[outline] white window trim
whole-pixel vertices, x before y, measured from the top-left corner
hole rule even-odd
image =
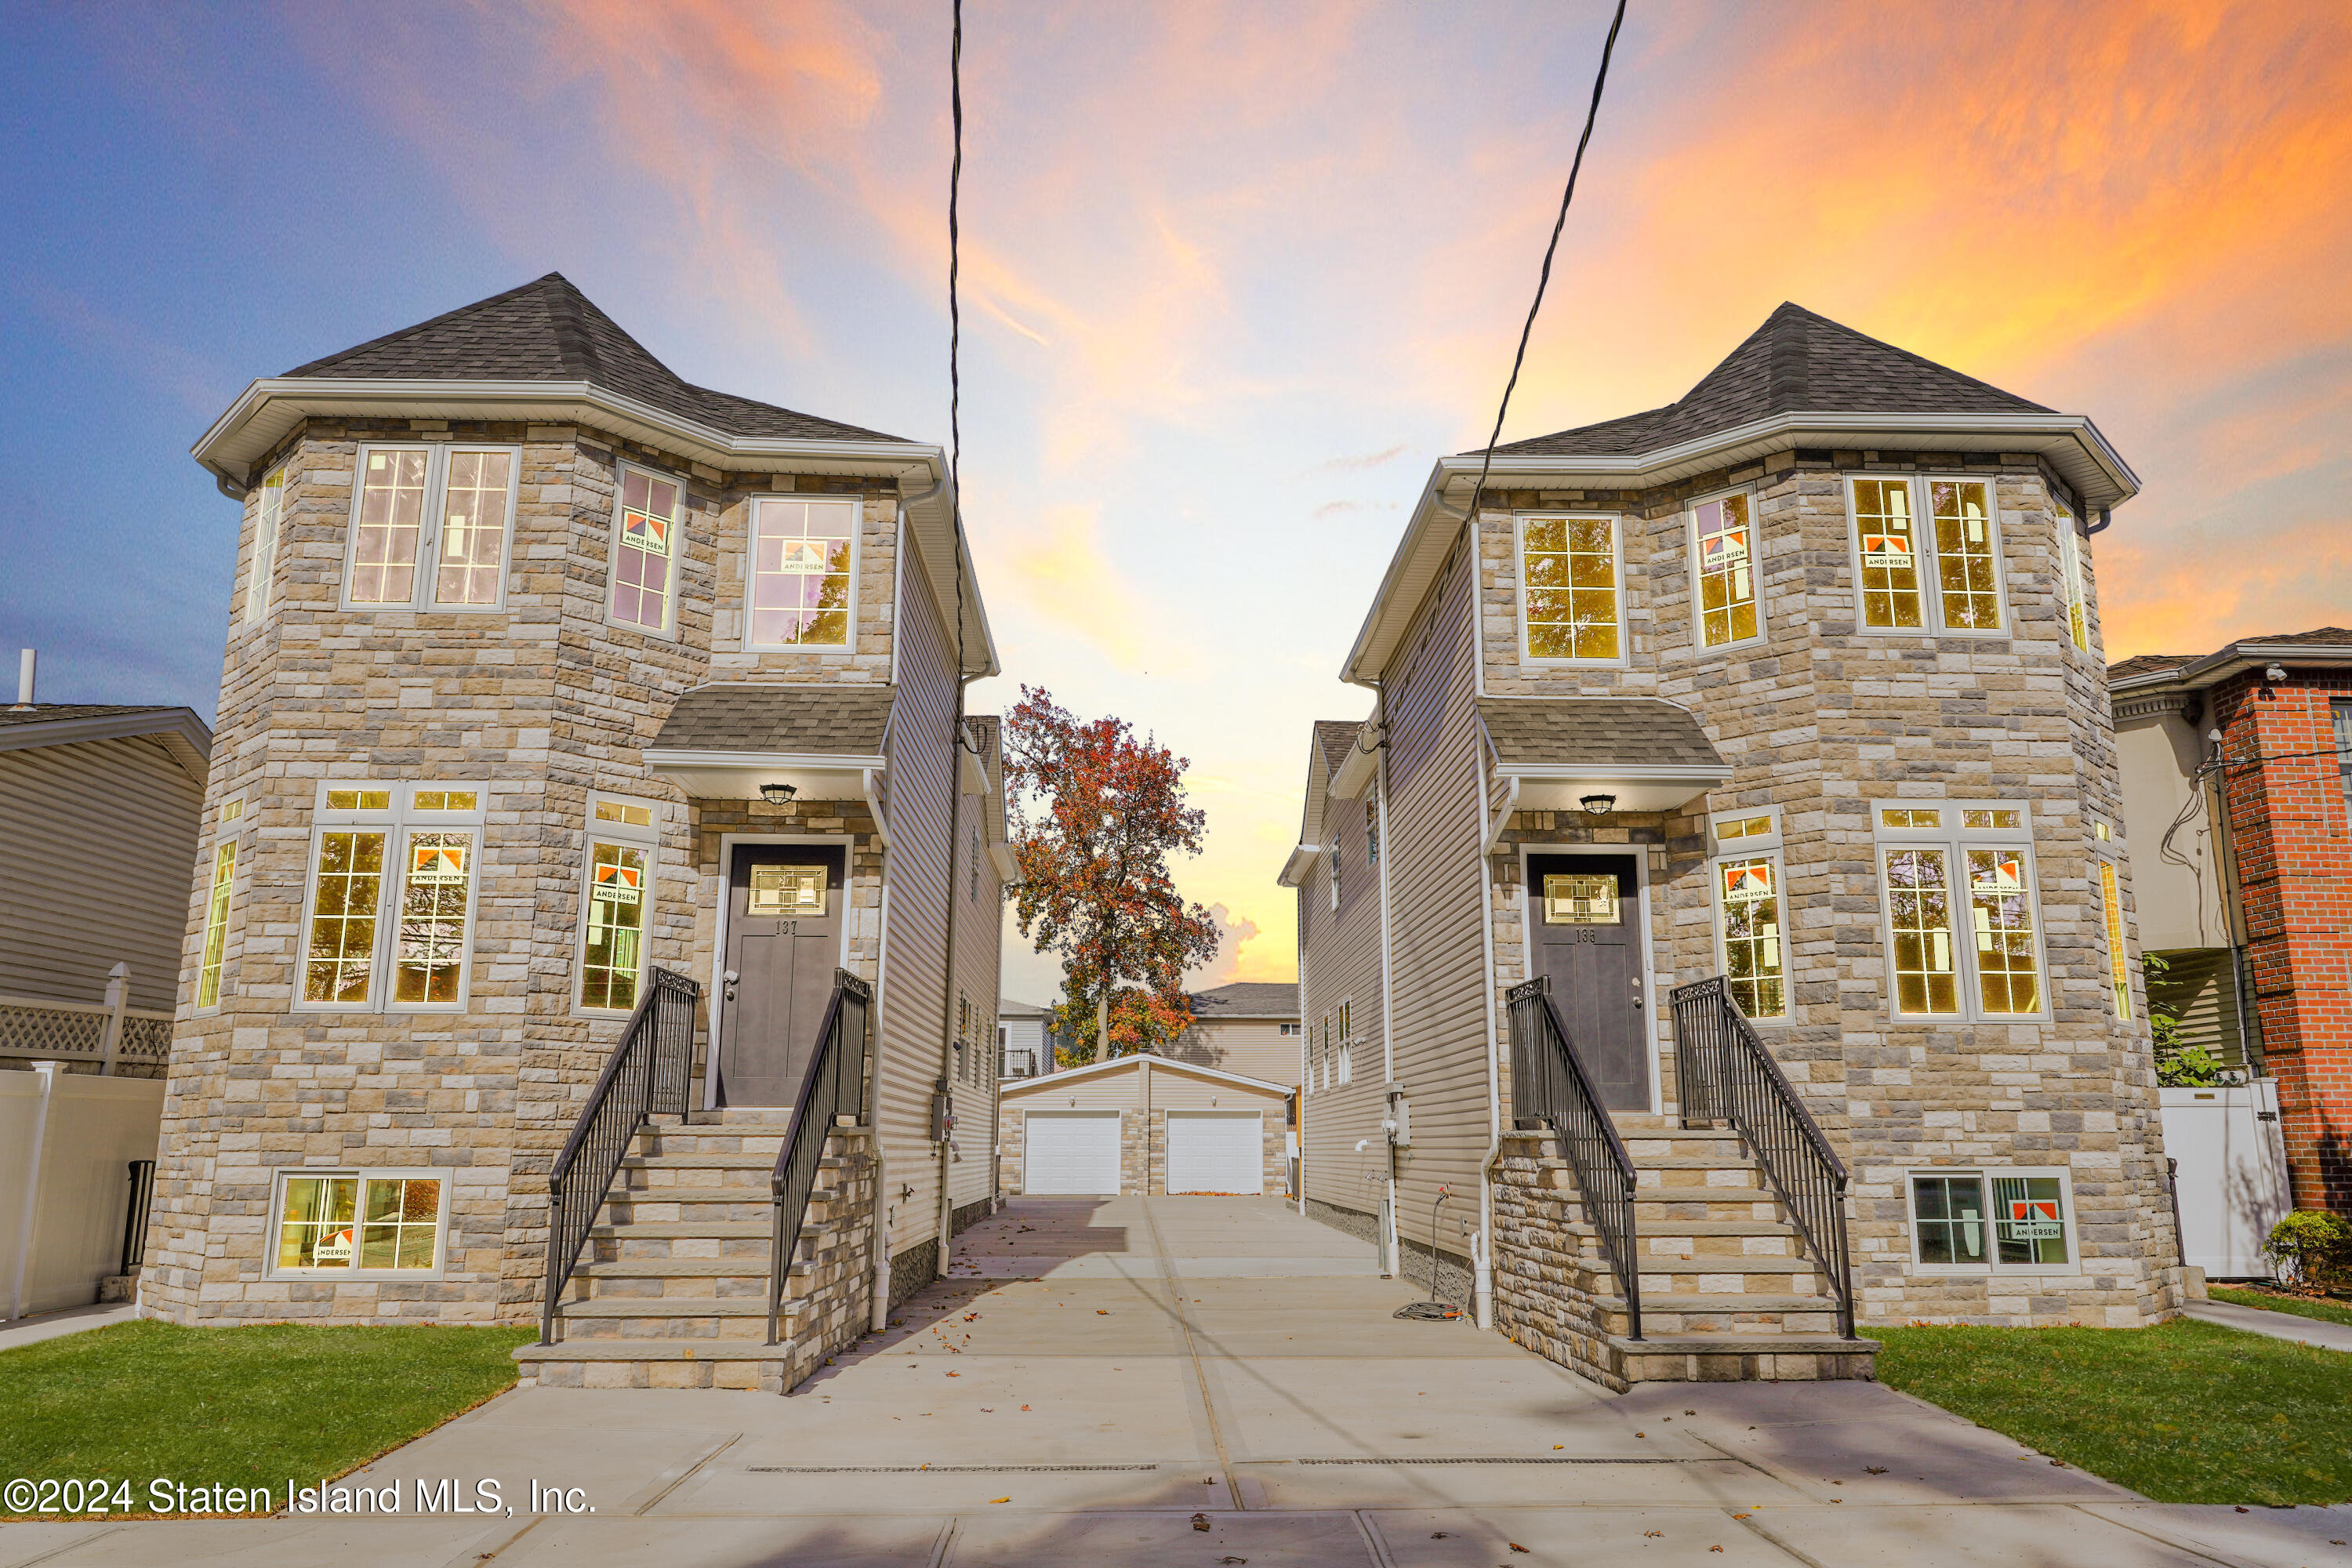
[[[798,494],[787,492],[754,496],[747,502],[742,599],[744,651],[803,654],[845,655],[856,653],[858,643],[859,576],[862,562],[865,510],[864,495]],[[753,599],[757,581],[755,565],[758,534],[758,510],[763,501],[792,503],[838,503],[846,506],[851,514],[848,604],[845,607],[846,636],[841,644],[782,643],[765,644],[752,640],[756,622]]]
[[[1773,879],[1773,892],[1780,908],[1782,1011],[1779,1016],[1763,1017],[1749,1016],[1749,1021],[1759,1028],[1781,1028],[1793,1025],[1793,950],[1786,869],[1778,826],[1777,808],[1774,813],[1775,829],[1770,835],[1718,844],[1707,863],[1713,921],[1713,960],[1727,988],[1730,981],[1727,944],[1727,910],[1723,895],[1721,868],[1729,862],[1764,859],[1769,863]],[[1736,818],[1762,815],[1753,811],[1721,815]]]
[[[437,1166],[280,1167],[273,1183],[265,1238],[264,1278],[309,1280],[401,1281],[441,1280],[446,1277],[449,1248],[449,1220],[456,1168]],[[435,1224],[436,1255],[431,1269],[281,1268],[278,1263],[288,1179],[358,1178],[362,1184],[358,1198],[363,1215],[365,1181],[435,1179],[439,1183],[439,1208]]]
[[[596,1020],[625,1020],[635,1011],[635,1000],[626,1008],[591,1008],[581,1002],[581,984],[593,899],[593,845],[604,841],[646,851],[646,876],[640,897],[645,917],[640,935],[636,998],[642,1000],[650,966],[656,902],[660,879],[659,852],[665,808],[660,801],[593,790],[588,793],[583,828],[579,845],[578,905],[567,971],[570,1016]],[[648,825],[597,819],[597,807],[605,803],[650,810],[654,820]],[[712,1038],[716,1038],[717,992],[713,993]],[[723,969],[723,928],[719,968]]]
[[[1539,509],[1513,513],[1514,572],[1517,583],[1513,613],[1517,625],[1519,655],[1522,664],[1539,668],[1630,668],[1632,631],[1628,623],[1625,552],[1625,516],[1621,512]],[[1531,651],[1528,626],[1525,531],[1529,521],[1603,521],[1612,524],[1615,609],[1620,655],[1605,658],[1537,657]]]
[[[310,1014],[463,1014],[470,1009],[471,963],[476,943],[478,904],[485,868],[487,783],[473,780],[365,781],[333,779],[318,784],[308,842],[301,922],[298,930],[289,1012]],[[390,997],[397,942],[397,903],[405,883],[409,843],[414,833],[461,830],[471,834],[473,866],[467,880],[464,952],[460,961],[457,1000],[451,1003],[398,1003]],[[304,1000],[312,923],[317,902],[319,850],[325,833],[352,829],[382,829],[386,840],[385,870],[379,891],[369,1000],[360,1005]],[[418,790],[467,789],[475,793],[477,804],[471,810],[415,811],[412,800]],[[326,803],[329,790],[384,789],[392,797],[383,810],[330,809]]]
[[[1999,492],[1999,475],[1990,473],[1848,472],[1845,476],[1845,521],[1855,631],[1868,637],[1955,637],[1986,641],[2010,638],[2016,635],[2014,610],[2009,595]],[[1985,484],[1989,495],[1988,520],[1995,574],[1995,595],[2003,622],[1998,629],[1954,628],[1945,625],[1942,595],[1936,569],[1937,555],[1928,486],[1940,481]],[[1866,624],[1855,491],[1861,482],[1900,481],[1908,488],[1924,624],[1916,628],[1872,626]]]
[[[666,641],[677,640],[679,587],[688,512],[688,490],[686,478],[624,459],[615,465],[612,516],[609,527],[603,610],[606,626]],[[614,614],[614,574],[622,543],[625,479],[631,471],[677,489],[677,511],[671,532],[664,624],[659,629],[620,619]]]
[[[352,613],[467,615],[505,611],[516,532],[517,504],[523,452],[521,446],[498,442],[454,441],[450,442],[383,442],[362,444],[355,454],[345,531],[345,549],[340,589],[341,609]],[[439,566],[442,530],[446,521],[446,482],[449,452],[502,452],[509,455],[509,481],[496,598],[489,604],[456,605],[434,604],[432,595]],[[428,455],[412,598],[407,603],[357,603],[350,596],[354,571],[359,510],[362,503],[367,458],[373,453],[424,451]]]
[[[1742,485],[1695,497],[1685,505],[1685,545],[1688,559],[1692,637],[1689,652],[1696,656],[1714,656],[1766,642],[1769,630],[1766,617],[1763,565],[1763,538],[1757,486]],[[1696,513],[1700,507],[1742,495],[1748,501],[1750,575],[1758,630],[1754,636],[1709,646],[1705,640],[1702,573],[1699,549],[1700,531]]]
[[[1878,886],[1885,1016],[1891,1024],[1913,1026],[2016,1024],[2051,1021],[2053,982],[2050,968],[2046,913],[2040,893],[2033,812],[2027,801],[1902,797],[1869,801],[1874,877]],[[1935,846],[1948,850],[1956,983],[1962,1007],[1954,1013],[1904,1013],[1897,1008],[1892,921],[1892,889],[1886,879],[1885,855],[1889,846]],[[1967,902],[1965,852],[1969,847],[2016,846],[2022,848],[2033,921],[2039,1010],[2028,1013],[1987,1013],[1981,1006],[1971,905]],[[1943,811],[1947,826],[1930,828],[1895,828],[1882,825],[1884,809],[1929,809]],[[2011,810],[2020,813],[2021,826],[2014,828],[1962,828],[1956,822],[1965,810]]]
[[[1782,846],[1782,815],[1779,806],[1764,806],[1713,812],[1707,816],[1711,856],[1721,858],[1753,858],[1757,853],[1768,850],[1777,853]],[[1766,834],[1725,840],[1718,837],[1721,826],[1727,822],[1745,821],[1759,816],[1769,817],[1770,826]]]
[[[274,567],[283,531],[286,497],[293,478],[290,463],[269,472],[257,490],[257,510],[254,542],[239,622],[249,628],[267,617],[274,584]]]
[[[1906,1167],[1902,1177],[1906,1223],[1906,1273],[1921,1277],[2074,1277],[2087,1273],[2082,1255],[2069,1166],[2000,1166]],[[2063,1264],[2004,1264],[1998,1262],[1998,1247],[1991,1228],[1996,1218],[1991,1210],[1991,1182],[2001,1177],[2056,1178],[2060,1184],[2063,1229],[2069,1260]],[[1980,1264],[1922,1262],[1919,1258],[1919,1222],[1913,1183],[1915,1177],[1958,1177],[1974,1176],[1980,1181],[1986,1206],[1987,1261]]]

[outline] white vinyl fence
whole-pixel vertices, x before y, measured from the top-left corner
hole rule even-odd
[[[152,1162],[156,1156],[165,1085],[162,1080],[68,1073],[57,1063],[39,1063],[31,1071],[0,1070],[0,1316],[15,1318],[96,1302],[100,1281],[122,1271],[134,1162]]]
[[[2165,1152],[2177,1163],[2174,1174],[2184,1260],[2214,1279],[2271,1278],[2274,1268],[2261,1248],[2272,1226],[2292,1207],[2274,1079],[2262,1079],[2243,1086],[2204,1089],[2160,1088],[2160,1113]]]

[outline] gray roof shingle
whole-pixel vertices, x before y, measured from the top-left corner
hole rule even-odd
[[[2048,413],[2045,408],[1784,301],[1759,329],[1677,403],[1570,430],[1497,446],[1497,454],[1537,456],[1640,455],[1712,436],[1780,413]]]
[[[860,688],[737,684],[714,684],[694,689],[680,696],[649,750],[870,757],[881,754],[895,692],[894,687]]]
[[[179,710],[173,707],[150,704],[131,705],[38,703],[24,707],[0,703],[0,725],[41,724],[95,718],[139,714],[168,714]]]
[[[1687,710],[1658,699],[1480,699],[1476,703],[1502,763],[1570,763],[1611,766],[1721,766],[1723,760],[1696,718]]]
[[[896,437],[683,382],[559,273],[551,273],[532,282],[292,369],[288,377],[550,382],[585,382],[734,436],[789,439],[900,441]]]
[[[1314,740],[1324,766],[1327,779],[1335,774],[1347,761],[1349,751],[1355,745],[1362,726],[1360,721],[1318,721],[1314,725]]]
[[[1297,1018],[1299,1015],[1299,994],[1296,983],[1236,983],[1189,994],[1197,1019],[1213,1022],[1220,1018]]]

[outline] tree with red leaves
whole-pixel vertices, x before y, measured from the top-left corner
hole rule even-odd
[[[1084,722],[1054,702],[1047,689],[1024,685],[1003,729],[1007,777],[1013,786],[1013,848],[1022,874],[1016,892],[1016,924],[1040,952],[1054,949],[1064,960],[1064,998],[1055,1010],[1055,1032],[1065,1039],[1088,1039],[1064,1051],[1071,1063],[1132,1055],[1174,1040],[1193,1019],[1181,980],[1186,970],[1215,956],[1215,922],[1204,907],[1186,904],[1173,889],[1166,860],[1172,852],[1200,853],[1205,813],[1186,804],[1182,779],[1189,763],[1112,716]]]

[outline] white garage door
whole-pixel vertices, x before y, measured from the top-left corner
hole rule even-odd
[[[1261,1112],[1171,1111],[1167,1112],[1167,1191],[1171,1194],[1198,1193],[1256,1194],[1262,1192],[1263,1155]]]
[[[1120,1113],[1116,1110],[1061,1112],[1027,1112],[1024,1124],[1024,1193],[1028,1194],[1117,1194],[1120,1190]]]

